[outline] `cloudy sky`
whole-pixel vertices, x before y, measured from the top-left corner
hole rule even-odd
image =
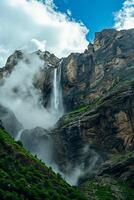
[[[55,3],[62,12],[66,12],[66,10],[70,10],[72,14],[73,17],[78,20],[82,20],[85,25],[90,29],[90,31],[88,35],[88,39],[90,39],[94,37],[94,32],[101,30],[102,28],[106,28],[111,27],[114,25],[114,20],[113,13],[120,10],[123,5],[124,0],[76,0],[54,0]]]
[[[26,51],[31,52],[40,49],[43,51],[47,49],[49,51],[60,57],[66,56],[72,52],[83,52],[87,45],[89,40],[92,40],[94,36],[94,32],[99,31],[104,28],[110,28],[114,27],[118,29],[125,29],[134,27],[134,0],[93,0],[48,0],[44,1],[30,0],[0,0],[0,67],[4,66],[7,57],[17,49],[22,49]],[[43,3],[40,2],[47,2]]]

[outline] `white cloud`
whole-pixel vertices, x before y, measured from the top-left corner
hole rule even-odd
[[[71,11],[68,9],[67,8],[67,13],[70,17],[72,15]]]
[[[122,9],[120,10],[116,13],[115,14],[115,28],[119,30],[123,29],[127,29],[134,28],[134,0],[126,0],[123,5]]]
[[[45,50],[45,48],[59,57],[67,56],[70,52],[82,52],[86,47],[88,43],[86,39],[87,29],[85,26],[80,23],[76,22],[68,17],[67,14],[62,14],[54,9],[54,5],[52,0],[47,0],[45,5],[35,0],[29,0],[31,1],[23,0],[1,0],[0,5],[0,51],[2,48],[2,55],[0,57],[0,68],[4,64],[7,58],[14,50],[19,49],[24,49],[32,51],[36,50],[37,48],[41,48],[41,50]],[[30,47],[27,45],[32,44]]]

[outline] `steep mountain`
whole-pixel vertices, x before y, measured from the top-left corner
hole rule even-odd
[[[0,119],[2,124],[6,131],[10,133],[14,138],[16,137],[18,132],[22,129],[22,125],[21,124],[17,119],[13,112],[7,108],[6,108],[0,104]]]
[[[134,53],[134,29],[129,30],[120,31],[112,30],[104,30],[101,32],[96,34],[94,44],[90,44],[87,50],[82,54],[72,54],[67,58],[64,59],[62,63],[63,75],[63,84],[62,82],[64,104],[67,111],[72,110],[68,113],[58,122],[56,129],[53,132],[56,146],[60,146],[59,152],[55,157],[62,170],[66,169],[67,162],[74,168],[84,162],[87,167],[89,166],[87,160],[90,162],[90,157],[92,161],[92,154],[96,159],[96,154],[98,155],[98,162],[104,162],[111,154],[122,153],[134,150],[134,79],[133,75],[134,71],[134,61],[133,57]],[[95,153],[91,153],[93,150]],[[86,148],[86,154],[85,151],[85,146]]]
[[[72,54],[67,58],[64,59],[63,64],[63,83],[62,83],[64,95],[63,94],[65,105],[67,106],[67,110],[71,110],[76,108],[84,104],[90,104],[97,99],[108,95],[109,92],[111,92],[112,88],[118,85],[123,85],[127,81],[133,81],[133,66],[134,60],[133,56],[134,52],[134,47],[133,49],[134,43],[133,41],[134,37],[134,29],[119,31],[112,29],[107,29],[100,32],[96,33],[94,43],[89,45],[87,50],[82,54]]]
[[[32,54],[27,55],[20,51],[17,51],[12,55],[8,59],[5,67],[0,70],[0,75],[1,79],[0,83],[2,88],[7,79],[14,71],[15,67],[19,67],[18,63],[22,61],[25,63],[30,63],[29,56],[38,56],[43,63],[43,67],[35,74],[32,80],[32,84],[37,91],[40,91],[40,102],[49,113],[51,109],[52,97],[54,89],[57,97],[57,89],[61,88],[62,94],[62,101],[64,108],[64,114],[59,120],[55,126],[47,130],[41,127],[36,127],[30,130],[23,128],[20,138],[24,146],[34,154],[40,154],[38,155],[42,160],[42,156],[51,145],[51,159],[65,177],[70,177],[74,179],[73,183],[77,183],[82,191],[84,191],[88,199],[111,200],[130,200],[134,198],[134,185],[133,181],[134,175],[134,88],[134,29],[118,31],[113,29],[107,29],[95,34],[95,39],[93,44],[89,44],[84,53],[73,53],[66,58],[59,59],[48,52],[37,51]],[[55,87],[53,78],[60,80],[60,87]],[[13,89],[14,94],[19,94],[17,87]],[[60,75],[60,79],[57,78],[56,73]],[[57,104],[57,98],[56,103],[60,108],[61,102]],[[29,91],[25,96],[31,95]]]

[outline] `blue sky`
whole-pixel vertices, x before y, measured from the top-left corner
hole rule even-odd
[[[72,15],[73,18],[77,20],[81,20],[86,26],[90,31],[87,37],[88,37],[88,41],[89,40],[93,39],[94,35],[94,33],[103,29],[113,27],[114,23],[114,18],[113,13],[120,10],[124,1],[125,0],[54,0],[54,2],[58,8],[61,12],[66,12],[67,8],[68,9],[71,11]]]

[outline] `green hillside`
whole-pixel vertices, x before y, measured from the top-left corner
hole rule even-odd
[[[0,128],[0,200],[85,200],[85,196],[76,189],[67,184],[61,177],[59,174],[55,174],[50,168],[46,167],[43,163],[33,156],[22,147],[21,144],[15,142],[4,130]]]

